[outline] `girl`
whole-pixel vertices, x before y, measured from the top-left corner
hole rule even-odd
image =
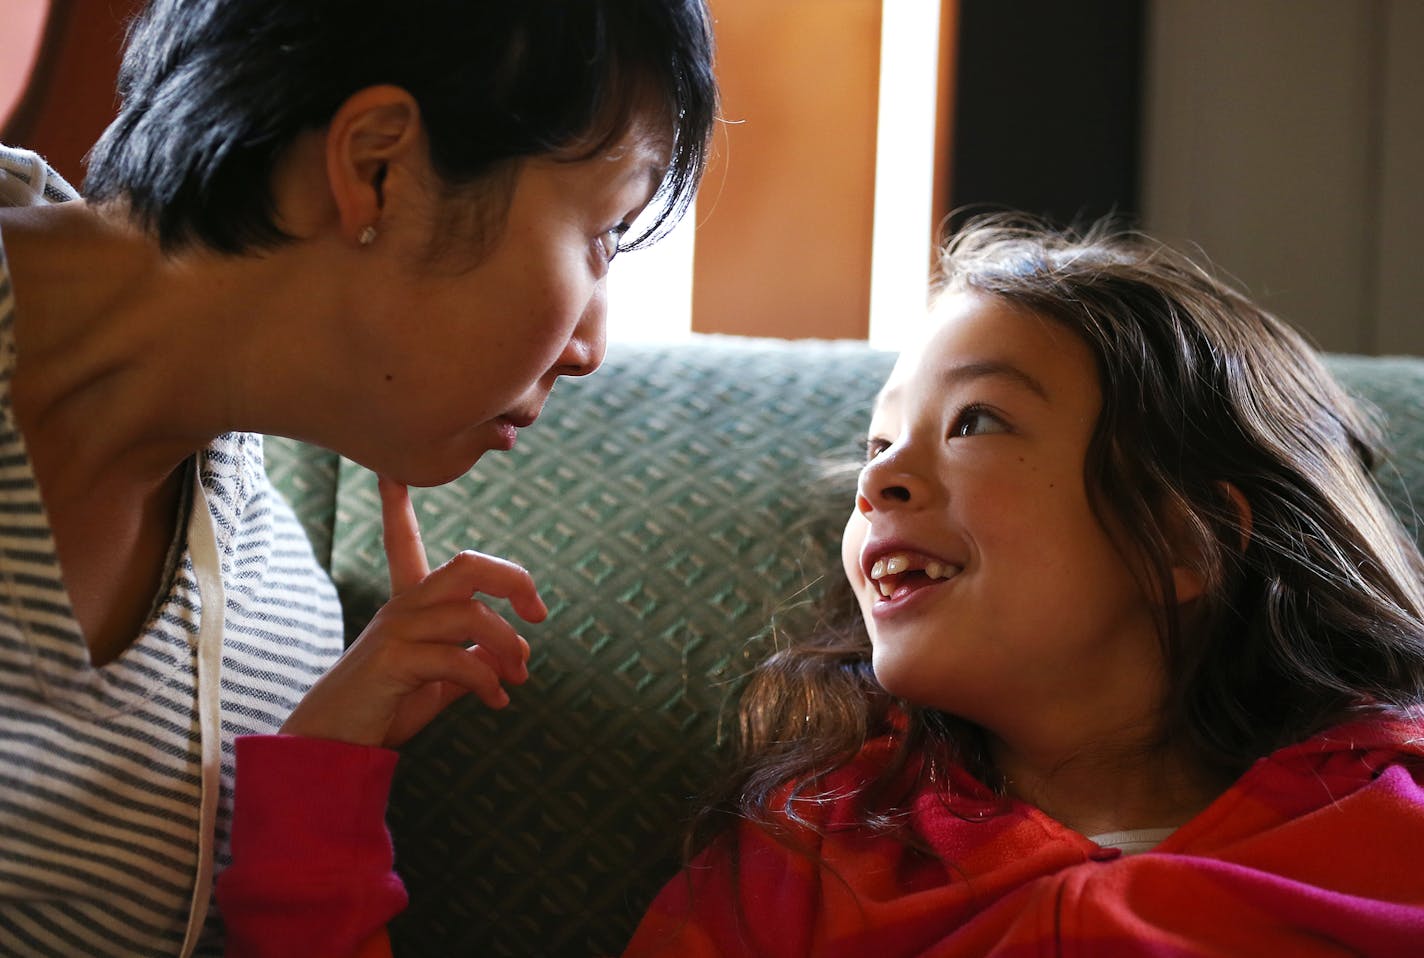
[[[756,671],[742,698],[739,769],[702,819],[711,844],[655,901],[626,952],[630,956],[1159,954],[1410,955],[1424,942],[1424,724],[1424,560],[1370,482],[1375,431],[1296,333],[1179,255],[1159,245],[1097,229],[1080,238],[984,220],[963,231],[944,253],[942,286],[925,337],[902,354],[871,415],[867,455],[843,541],[844,572],[859,618],[789,646]]]
[[[537,417],[557,378],[592,373],[604,353],[604,278],[616,253],[647,240],[683,211],[700,177],[715,104],[708,17],[702,0],[284,0],[154,0],[132,31],[120,79],[121,112],[92,153],[82,199],[33,153],[0,149],[0,608],[0,953],[162,955],[222,949],[219,923],[206,921],[212,873],[227,863],[235,736],[273,732],[342,649],[337,596],[263,473],[259,432],[323,444],[393,479],[387,494],[400,505],[405,484],[435,485],[462,474],[486,451],[508,449]],[[519,613],[537,618],[541,608],[526,573],[496,559],[464,555],[434,576],[412,567],[407,595],[367,633],[402,689],[350,718],[357,733],[388,744],[407,736],[452,694],[432,679],[454,679],[498,706],[501,682],[522,679],[524,648],[508,625],[468,598],[477,591],[513,596]],[[349,708],[340,683],[319,686],[292,728],[320,735],[322,723],[302,716]],[[394,633],[411,620],[439,623],[436,646],[409,646]],[[652,203],[650,232],[628,237],[629,224]],[[357,655],[340,668],[359,673],[368,660]]]

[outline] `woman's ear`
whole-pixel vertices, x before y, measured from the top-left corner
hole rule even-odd
[[[408,91],[392,85],[366,87],[352,95],[335,112],[325,134],[326,173],[343,235],[364,246],[376,234],[385,204],[386,178],[392,166],[426,161],[415,153],[426,149],[418,104]]]
[[[1179,604],[1189,602],[1201,596],[1206,587],[1199,559],[1191,545],[1193,541],[1184,528],[1186,521],[1183,517],[1174,514],[1169,528],[1174,556],[1173,575],[1173,584]],[[1252,522],[1252,512],[1249,502],[1236,486],[1223,480],[1218,485],[1236,513],[1236,524],[1240,534],[1238,553],[1244,553],[1250,541]]]

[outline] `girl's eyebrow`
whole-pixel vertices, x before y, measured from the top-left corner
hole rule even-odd
[[[989,359],[954,364],[944,369],[941,374],[941,381],[948,390],[983,378],[1003,378],[1019,385],[1046,401],[1052,401],[1049,393],[1038,379],[1008,361]],[[899,386],[887,384],[877,395],[872,404],[872,412],[879,409],[887,400],[899,393]]]
[[[990,359],[961,363],[947,367],[942,373],[941,378],[946,387],[952,388],[977,380],[990,377],[1007,379],[1027,389],[1045,401],[1050,401],[1049,393],[1039,380],[1027,372],[1007,361]]]

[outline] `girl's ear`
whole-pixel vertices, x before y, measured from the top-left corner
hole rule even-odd
[[[1173,567],[1173,581],[1178,603],[1186,603],[1200,597],[1205,588],[1199,562],[1190,561],[1198,557],[1187,555],[1189,538],[1181,527],[1182,518],[1174,516],[1171,531],[1177,561]],[[1228,482],[1223,481],[1218,484],[1234,509],[1240,534],[1238,549],[1243,554],[1250,542],[1252,523],[1252,512],[1249,502],[1236,486]]]
[[[1235,509],[1240,536],[1238,544],[1238,552],[1244,554],[1251,540],[1253,522],[1251,505],[1242,492],[1233,484],[1224,481],[1219,484]]]
[[[326,172],[342,233],[354,242],[363,243],[363,232],[377,229],[385,205],[386,179],[392,166],[426,163],[424,138],[418,104],[407,90],[391,85],[366,87],[352,95],[335,112],[325,134]],[[366,244],[374,233],[367,233]]]

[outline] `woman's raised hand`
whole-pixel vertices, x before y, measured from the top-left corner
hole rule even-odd
[[[388,747],[402,745],[459,696],[471,691],[492,708],[501,708],[510,701],[501,683],[519,684],[527,679],[528,644],[508,622],[477,598],[476,593],[510,600],[514,613],[527,622],[540,622],[548,613],[528,572],[510,561],[474,552],[462,552],[432,572],[428,568],[415,514],[406,487],[381,476],[379,486],[382,505],[384,545],[390,571],[392,597],[340,659],[309,691],[282,727],[282,733]]]

